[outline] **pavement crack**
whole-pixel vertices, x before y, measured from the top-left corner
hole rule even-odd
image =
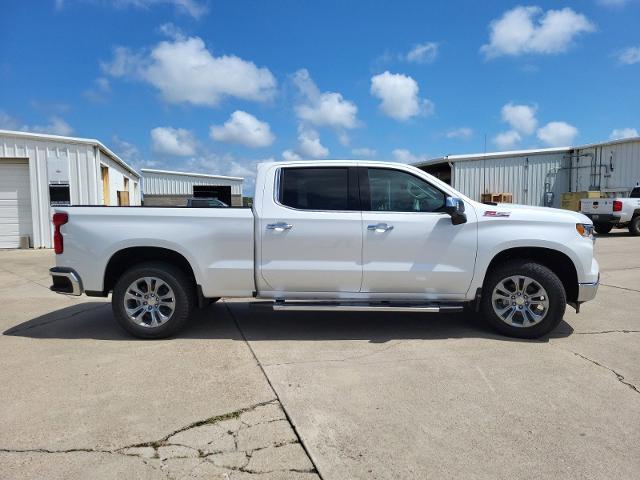
[[[640,290],[624,287],[608,284],[604,283],[600,283],[601,286],[604,286],[612,288],[619,289],[627,291],[636,292],[640,293]]]
[[[636,393],[640,394],[640,391],[637,386],[625,380],[625,377],[613,369],[602,364],[577,352],[571,352],[576,356],[581,358],[597,366],[607,370],[614,374],[619,382],[625,385]]]
[[[574,332],[574,334],[579,335],[596,335],[600,334],[619,333],[625,333],[623,334],[632,333],[640,333],[640,330],[633,330],[622,329],[618,330],[605,330],[601,331],[585,332]]]
[[[132,444],[121,447],[115,450],[117,452],[127,449],[149,447],[156,449],[162,446],[168,445],[167,440],[171,437],[185,431],[205,425],[211,425],[223,421],[237,418],[242,414],[263,406],[276,402],[278,399],[272,399],[267,401],[262,402],[231,412],[215,416],[202,420],[194,422],[171,432],[160,439],[152,441]],[[170,444],[174,445],[182,446],[178,444]]]
[[[87,448],[77,448],[56,450],[40,448],[32,449],[12,449],[0,448],[0,452],[5,453],[34,453],[57,454],[82,453],[104,453],[111,454],[116,452],[111,450],[107,450]]]
[[[306,443],[293,422],[290,415],[267,374],[265,369],[252,347],[240,325],[239,321],[227,302],[223,300],[223,303],[229,315],[234,322],[244,342],[251,353],[256,363],[262,372],[263,375],[281,407],[287,421],[312,466],[314,471],[321,480],[323,480],[323,476],[317,467],[317,463],[311,454]]]

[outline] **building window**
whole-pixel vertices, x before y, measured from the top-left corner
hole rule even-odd
[[[71,204],[70,197],[70,190],[69,185],[49,185],[50,206],[67,206]]]

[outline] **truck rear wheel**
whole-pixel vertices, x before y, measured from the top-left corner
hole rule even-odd
[[[632,235],[636,236],[640,236],[640,215],[638,215],[633,218],[629,224],[629,231]]]
[[[538,338],[553,331],[562,319],[566,308],[566,292],[560,279],[548,268],[531,260],[519,260],[503,264],[490,271],[484,283],[481,307],[484,318],[496,331],[508,336],[522,338]]]
[[[599,234],[608,234],[612,230],[613,226],[612,224],[606,223],[595,223],[594,225],[595,231]]]
[[[114,286],[112,298],[112,308],[117,321],[129,333],[139,338],[150,339],[165,338],[175,334],[184,327],[196,305],[196,298],[192,282],[183,271],[170,264],[159,262],[149,262],[137,265],[129,269],[122,275]]]

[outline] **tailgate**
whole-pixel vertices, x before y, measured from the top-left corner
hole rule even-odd
[[[589,215],[611,215],[613,212],[613,199],[600,198],[602,199],[581,199],[581,213]]]

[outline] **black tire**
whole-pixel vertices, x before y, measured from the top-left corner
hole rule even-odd
[[[604,223],[598,223],[594,224],[595,231],[599,234],[606,234],[610,233],[613,227],[613,225],[612,224]]]
[[[640,215],[636,215],[638,216],[633,217],[630,223],[629,224],[629,231],[631,235],[636,236],[640,236]]]
[[[555,329],[562,319],[566,308],[566,293],[563,285],[559,278],[548,268],[532,260],[514,260],[495,267],[488,274],[483,286],[483,293],[481,303],[481,309],[484,319],[493,329],[506,336],[531,339],[543,336]],[[529,277],[539,283],[547,292],[549,307],[545,316],[540,322],[528,327],[513,326],[506,323],[495,312],[492,303],[492,293],[499,282],[506,278],[515,275],[523,275]]]
[[[115,317],[121,327],[134,336],[143,339],[157,339],[171,337],[184,327],[197,304],[194,284],[192,280],[180,269],[170,264],[159,262],[147,262],[136,265],[125,272],[118,280],[113,289],[112,302],[112,309]],[[162,280],[173,290],[175,306],[172,316],[164,323],[155,327],[147,327],[136,324],[126,313],[124,300],[127,288],[136,280],[144,277],[156,277]]]

